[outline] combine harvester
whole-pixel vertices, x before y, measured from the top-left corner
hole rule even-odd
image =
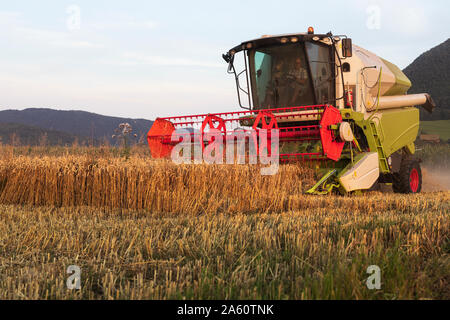
[[[415,142],[419,128],[419,110],[414,106],[421,106],[431,113],[436,105],[428,94],[406,94],[412,83],[397,66],[360,47],[353,45],[350,38],[329,34],[316,34],[311,26],[306,33],[266,36],[241,43],[222,56],[229,65],[228,72],[235,75],[239,104],[245,111],[161,118],[157,118],[147,136],[152,156],[156,158],[169,157],[175,145],[181,141],[171,139],[172,134],[179,129],[188,129],[194,144],[200,144],[203,151],[211,142],[207,132],[212,130],[219,131],[224,141],[234,138],[235,129],[257,133],[263,129],[278,130],[279,148],[268,152],[276,152],[280,162],[307,161],[321,171],[322,178],[306,193],[315,194],[326,194],[336,190],[343,194],[354,191],[370,189],[377,183],[392,184],[393,190],[400,193],[417,193],[421,191],[422,178],[419,158],[415,158]],[[236,71],[237,55],[242,54],[242,71]],[[255,149],[260,151],[259,139],[253,139]]]

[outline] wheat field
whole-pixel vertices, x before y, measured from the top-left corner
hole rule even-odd
[[[430,192],[413,195],[373,192],[348,196],[307,196],[303,193],[315,180],[313,170],[294,164],[281,166],[278,175],[262,177],[257,166],[229,165],[175,165],[168,162],[151,160],[147,155],[136,152],[127,159],[100,151],[83,153],[58,153],[12,152],[4,147],[0,160],[0,299],[450,299],[449,229],[450,191]],[[381,270],[381,290],[369,290],[365,284],[368,265],[378,265]],[[77,265],[82,269],[80,290],[68,290],[66,286],[68,265]]]

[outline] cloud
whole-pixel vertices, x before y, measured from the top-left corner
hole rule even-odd
[[[140,20],[134,16],[125,13],[113,12],[110,12],[98,15],[94,21],[87,21],[86,23],[88,28],[97,30],[101,31],[114,30],[150,30],[154,29],[158,27],[158,23],[155,21],[150,19],[146,19]]]
[[[24,27],[20,27],[15,29],[16,33],[21,38],[29,41],[42,43],[57,47],[66,48],[102,48],[103,45],[84,40],[77,39],[73,33],[69,32],[52,31],[48,30],[33,28]]]
[[[131,29],[139,29],[150,30],[155,29],[158,25],[158,23],[154,21],[136,21],[129,19],[121,19],[115,20],[113,19],[108,21],[98,22],[89,24],[89,27],[94,29],[101,30],[108,30]]]
[[[429,18],[427,12],[422,8],[417,6],[400,9],[399,7],[397,13],[401,15],[401,19],[392,19],[392,29],[399,31],[403,34],[406,35],[416,36],[425,34],[429,32]]]
[[[353,0],[351,6],[353,7],[361,13],[365,14],[366,20],[369,19],[370,12],[367,11],[368,8],[380,8],[381,28],[380,30],[392,32],[404,36],[419,36],[429,32],[430,23],[433,16],[431,11],[435,11],[437,6],[431,2],[412,0],[399,0],[395,1],[387,0]]]
[[[219,63],[215,63],[206,61],[202,61],[185,58],[163,56],[147,55],[135,52],[125,52],[122,56],[123,58],[117,64],[125,66],[145,65],[162,66],[172,66],[195,67],[218,68],[223,68],[223,64]]]
[[[23,22],[22,18],[21,20],[21,15],[19,12],[1,11],[0,12],[0,24],[16,24],[16,25]]]
[[[42,45],[48,45],[52,47],[69,48],[100,48],[104,45],[85,40],[81,34],[68,31],[57,31],[39,28],[30,27],[24,19],[22,14],[17,12],[4,12],[0,12],[0,37],[8,38],[16,42],[35,43]]]

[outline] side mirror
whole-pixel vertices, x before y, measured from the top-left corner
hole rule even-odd
[[[346,39],[342,39],[342,56],[346,58],[348,57],[352,57],[352,39],[348,38],[344,38]]]
[[[229,54],[231,53],[225,53],[227,54],[223,54],[222,57],[225,61],[226,62],[229,64],[228,67],[228,72],[231,72],[233,68],[234,56],[234,55]]]
[[[227,54],[223,54],[222,57],[223,58],[225,62],[230,63],[231,59],[231,57],[230,53],[225,53]]]

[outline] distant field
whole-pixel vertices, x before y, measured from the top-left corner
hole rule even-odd
[[[450,120],[440,120],[436,121],[421,121],[421,129],[423,133],[430,134],[438,134],[442,140],[447,141],[450,137]]]

